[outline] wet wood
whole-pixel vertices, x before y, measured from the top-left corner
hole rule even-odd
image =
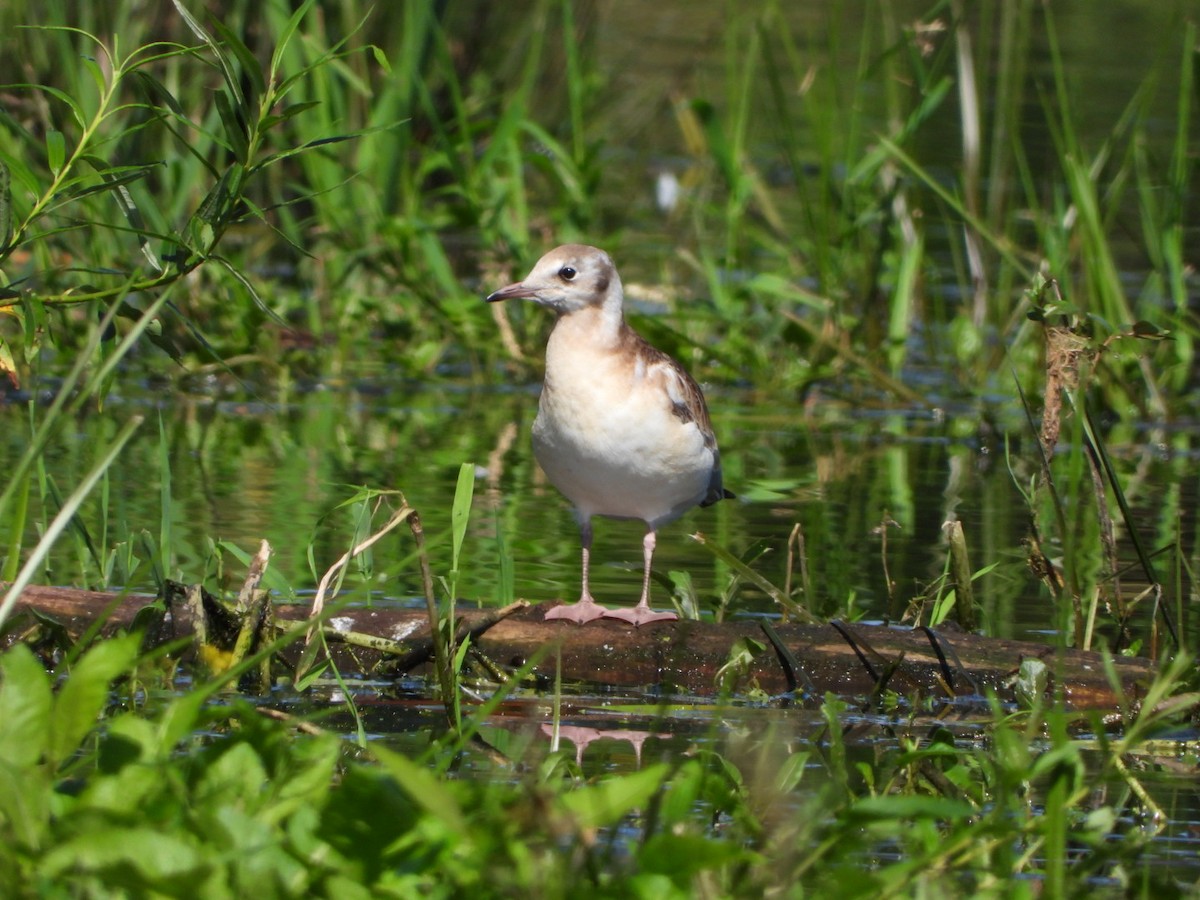
[[[1108,681],[1100,654],[940,630],[895,628],[838,622],[804,625],[739,621],[718,625],[700,622],[654,623],[635,629],[622,622],[602,620],[583,626],[542,620],[546,607],[532,606],[502,618],[489,611],[463,610],[460,635],[470,629],[474,648],[493,671],[515,670],[534,659],[534,672],[544,685],[552,683],[558,658],[564,682],[600,687],[648,690],[664,695],[714,696],[725,689],[736,695],[826,694],[860,698],[890,690],[905,696],[943,698],[976,697],[991,688],[1004,702],[1014,699],[1014,679],[1023,659],[1041,659],[1049,669],[1052,690],[1059,685],[1068,704],[1075,709],[1116,709],[1122,701]],[[195,603],[170,602],[169,609],[152,597],[31,586],[23,592],[17,607],[21,617],[2,639],[52,640],[55,631],[73,640],[104,616],[101,634],[135,625],[145,630],[148,645],[157,645],[194,634]],[[428,665],[431,642],[425,610],[352,608],[333,613],[323,626],[339,667],[374,675],[421,674]],[[1124,658],[1114,661],[1123,693],[1130,702],[1140,697],[1155,668],[1149,660]],[[274,621],[282,629],[305,621],[308,608],[283,605],[274,608]],[[282,653],[293,664],[300,652],[299,642]],[[744,648],[744,664],[730,663],[733,649]],[[237,629],[208,622],[209,633]]]

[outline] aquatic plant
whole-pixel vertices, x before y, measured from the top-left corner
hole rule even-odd
[[[509,744],[521,757],[480,756],[473,765],[490,767],[503,777],[438,778],[465,747],[433,743],[413,757],[372,742],[359,750],[315,725],[242,700],[213,705],[204,701],[236,672],[183,696],[154,700],[159,658],[139,656],[137,634],[100,641],[76,660],[57,684],[30,650],[18,645],[0,658],[0,886],[8,897],[36,896],[49,889],[98,895],[224,896],[255,891],[267,896],[345,896],[407,893],[566,896],[589,890],[742,896],[799,888],[854,897],[921,890],[948,897],[1007,891],[1021,883],[1040,882],[1057,896],[1093,891],[1098,881],[1140,895],[1171,887],[1168,878],[1138,861],[1163,822],[1158,803],[1127,761],[1154,752],[1154,737],[1196,702],[1194,695],[1169,701],[1190,661],[1180,660],[1149,689],[1152,702],[1128,711],[1120,739],[1071,737],[1072,722],[1060,711],[1038,705],[1017,716],[995,707],[985,743],[959,743],[945,726],[934,726],[925,739],[903,738],[868,761],[852,762],[842,734],[843,702],[828,697],[820,707],[825,733],[807,737],[783,734],[779,727],[737,739],[724,752],[708,749],[633,772],[582,777],[568,756],[525,741]]]

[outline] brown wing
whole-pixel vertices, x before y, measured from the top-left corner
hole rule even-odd
[[[626,332],[632,337],[635,346],[628,348],[640,356],[647,369],[655,366],[662,374],[665,388],[672,404],[672,412],[684,423],[694,422],[700,431],[706,447],[713,452],[714,464],[706,496],[700,506],[708,506],[722,499],[728,499],[736,496],[723,488],[722,472],[716,438],[703,394],[699,385],[679,363],[667,354],[655,348],[630,329]]]

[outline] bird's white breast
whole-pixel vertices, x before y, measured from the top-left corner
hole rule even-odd
[[[675,413],[660,367],[667,364],[571,340],[557,328],[548,345],[546,380],[533,429],[534,454],[551,482],[584,514],[640,519],[655,526],[671,520],[705,498],[715,459],[697,424]]]

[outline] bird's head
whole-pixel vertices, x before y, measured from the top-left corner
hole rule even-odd
[[[622,288],[615,266],[607,253],[595,247],[569,243],[551,250],[538,261],[525,279],[497,290],[486,298],[489,303],[516,298],[528,298],[561,314],[568,314],[591,307],[621,306]]]

